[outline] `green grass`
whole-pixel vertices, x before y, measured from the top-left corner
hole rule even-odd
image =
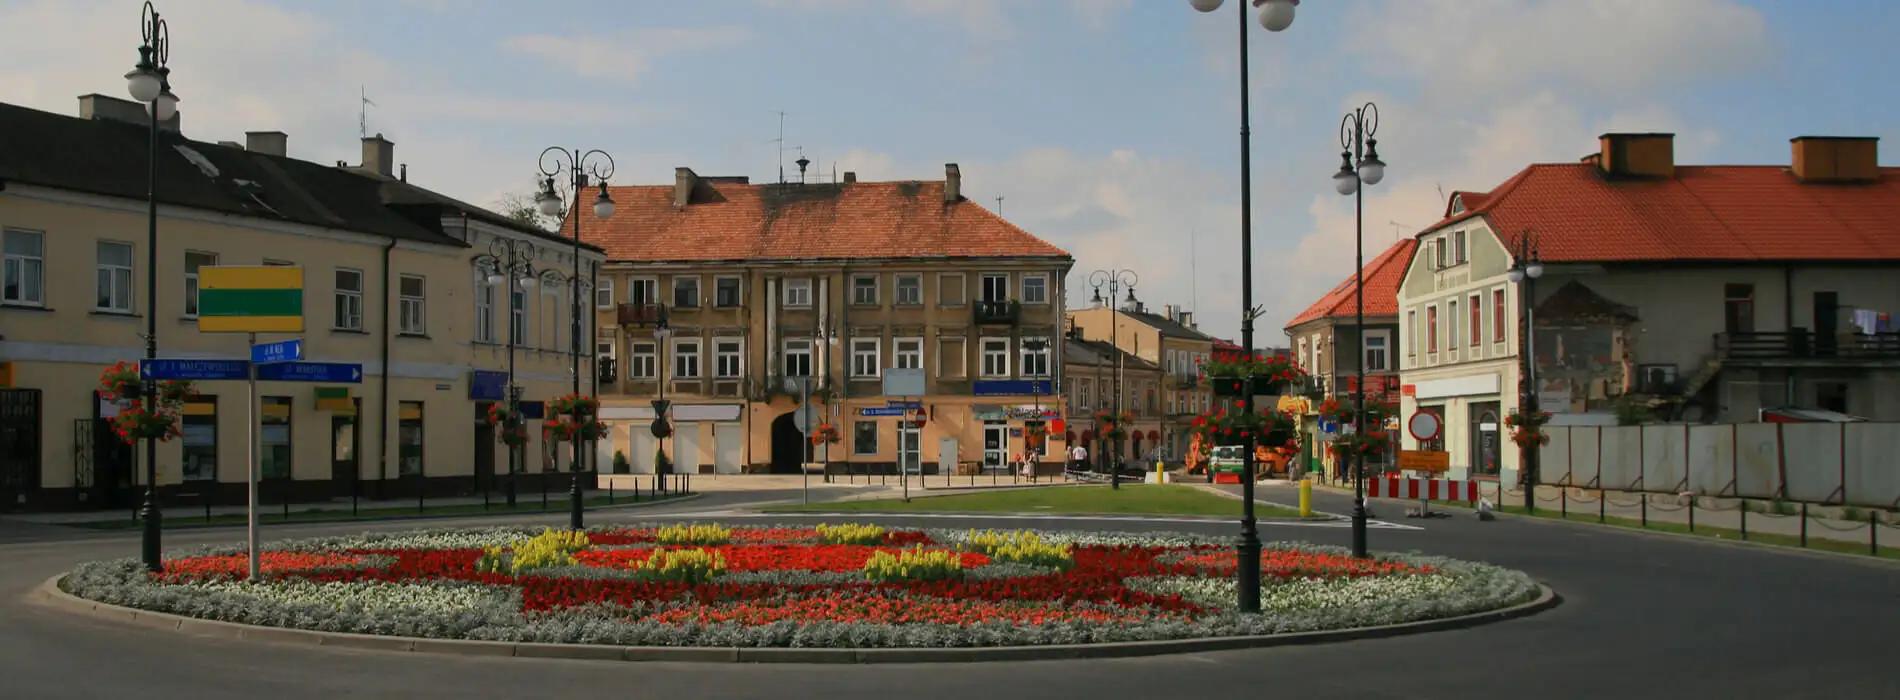
[[[1794,548],[1801,548],[1867,556],[1870,551],[1866,541],[1852,542],[1821,538],[1814,531],[1822,525],[1810,525],[1810,535],[1804,548],[1798,536],[1752,532],[1745,538],[1749,542]],[[1600,524],[1609,526],[1735,541],[1745,540],[1737,529],[1698,525],[1692,533],[1687,524],[1652,520],[1645,526],[1640,519],[1609,516]],[[1597,524],[1598,520],[1594,513],[1572,512],[1566,517],[1558,511],[1540,507],[1533,517],[1564,520]],[[1900,560],[1900,548],[1880,545],[1878,557]],[[1521,505],[1498,507],[1500,512],[1523,516],[1525,511]],[[1881,534],[1896,533],[1890,527]]]
[[[1124,514],[1238,516],[1243,505],[1237,500],[1183,485],[1139,485],[1125,485],[1118,491],[1106,485],[1039,487],[943,496],[917,497],[907,503],[900,499],[841,501],[767,508],[774,512],[960,512],[1050,514]],[[1298,511],[1264,504],[1256,504],[1256,514],[1263,518],[1298,518]]]
[[[566,498],[550,499],[544,509],[538,495],[524,495],[517,498],[517,505],[511,509],[500,499],[485,507],[482,503],[430,506],[419,509],[414,506],[365,508],[353,513],[348,509],[327,508],[308,510],[291,510],[287,517],[282,510],[266,506],[259,514],[260,524],[283,524],[435,518],[455,516],[508,515],[568,512],[569,502]],[[162,521],[165,530],[244,525],[247,517],[241,513],[214,514],[207,520],[199,510],[195,516],[189,508],[167,510]],[[135,518],[114,518],[104,520],[62,523],[67,526],[103,530],[139,529],[142,523]],[[634,502],[629,496],[617,496],[610,502],[606,495],[583,499],[584,507],[630,504]],[[679,499],[681,494],[666,494],[660,501]],[[655,502],[650,498],[642,498],[641,503]]]

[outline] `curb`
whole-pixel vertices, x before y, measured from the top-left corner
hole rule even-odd
[[[1348,519],[1347,516],[1315,509],[1311,517],[1273,518],[1263,518],[1263,520],[1286,520],[1322,522]],[[1243,500],[1242,496],[1216,487],[1215,485],[1202,483],[1187,484],[1206,492],[1223,496],[1238,501]],[[1260,500],[1256,497],[1256,503],[1272,506],[1297,512],[1299,506],[1269,501]]]
[[[318,631],[250,625],[134,609],[80,598],[64,591],[59,585],[66,574],[59,574],[42,583],[31,595],[48,606],[113,622],[230,640],[255,641],[390,652],[415,652],[473,656],[622,661],[789,663],[938,663],[1118,658],[1340,642],[1465,628],[1523,617],[1556,607],[1563,599],[1546,585],[1538,584],[1539,595],[1531,601],[1505,608],[1453,617],[1391,625],[1269,635],[1065,645],[944,648],[875,648],[871,649],[758,647],[625,647],[606,645],[530,643],[435,639]]]
[[[315,525],[490,518],[515,516],[552,515],[565,514],[566,509],[516,512],[471,511],[467,513],[443,514],[402,514],[383,517],[309,519],[261,523],[273,527]],[[593,505],[586,508],[587,512],[612,511],[659,506],[693,501],[704,496],[702,491],[660,500]],[[182,531],[191,530],[215,530],[229,528],[245,528],[245,522],[206,525],[185,518],[180,524],[166,526],[168,530]],[[114,528],[92,527],[88,524],[104,521],[84,521],[72,523],[43,523],[39,524],[101,532],[133,532],[137,528]]]

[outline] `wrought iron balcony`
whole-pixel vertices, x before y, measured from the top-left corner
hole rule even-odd
[[[1900,363],[1900,333],[1890,332],[1873,334],[1847,333],[1836,335],[1819,335],[1802,328],[1796,328],[1785,332],[1718,333],[1714,338],[1716,355],[1724,361],[1735,362],[1817,364]]]
[[[1021,314],[1021,304],[1016,301],[976,301],[973,305],[973,319],[976,324],[984,325],[993,324],[1014,324],[1019,321]]]
[[[616,318],[618,325],[625,326],[639,326],[657,324],[664,316],[664,311],[661,305],[646,303],[621,303],[617,305]]]

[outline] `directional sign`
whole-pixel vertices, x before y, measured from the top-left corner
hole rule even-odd
[[[303,356],[303,342],[301,338],[257,345],[253,345],[251,349],[251,361],[256,364],[278,363],[301,360]]]
[[[286,362],[274,364],[258,365],[257,379],[265,381],[299,381],[333,383],[360,383],[362,379],[362,365],[349,363],[302,362]]]
[[[899,407],[885,407],[881,408],[873,407],[859,409],[859,415],[863,417],[900,417],[905,414],[906,409]]]
[[[140,374],[142,378],[161,380],[220,380],[243,379],[247,377],[250,364],[243,360],[165,359],[151,359],[140,362]]]
[[[886,408],[897,409],[922,410],[922,403],[917,401],[901,401],[891,400],[886,402]]]

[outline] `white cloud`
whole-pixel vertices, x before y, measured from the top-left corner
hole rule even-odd
[[[500,45],[507,50],[537,58],[576,75],[634,82],[650,69],[654,60],[670,54],[716,49],[741,44],[752,35],[748,29],[735,26],[699,27],[643,28],[620,33],[597,35],[591,34],[569,35],[536,34],[515,36],[504,39]]]

